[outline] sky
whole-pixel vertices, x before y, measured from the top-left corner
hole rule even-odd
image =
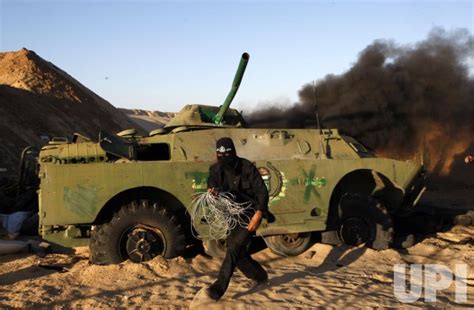
[[[447,30],[465,28],[474,34],[474,1],[246,1],[42,1],[0,0],[0,51],[12,51],[26,47],[66,71],[82,83],[117,107],[177,112],[186,104],[221,105],[229,90],[242,53],[249,52],[250,59],[243,81],[232,106],[248,112],[260,106],[270,104],[290,105],[298,100],[298,91],[304,84],[324,78],[328,74],[340,74],[349,69],[363,49],[377,39],[388,39],[402,45],[410,45],[426,38],[432,27],[442,27]]]

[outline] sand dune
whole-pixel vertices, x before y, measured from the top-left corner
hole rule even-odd
[[[298,257],[279,257],[266,249],[254,255],[269,272],[270,285],[248,290],[249,282],[239,271],[234,275],[228,291],[220,302],[199,307],[209,309],[226,307],[234,309],[263,308],[308,308],[321,307],[340,308],[395,307],[414,306],[455,307],[474,306],[474,227],[455,227],[447,232],[439,233],[426,239],[408,250],[385,250],[379,252],[362,247],[335,247],[318,243]],[[159,257],[147,263],[137,264],[126,262],[118,265],[104,266],[88,265],[88,248],[78,248],[75,255],[53,254],[43,258],[21,255],[0,257],[0,307],[57,307],[106,308],[126,307],[155,308],[159,307],[174,308],[188,307],[197,291],[213,281],[219,267],[219,261],[200,255],[188,259],[180,258],[168,260]],[[430,263],[443,264],[451,268],[457,263],[467,264],[470,268],[468,279],[468,300],[464,303],[455,303],[454,285],[438,293],[437,303],[428,303],[421,299],[412,304],[406,305],[397,300],[393,292],[393,265],[398,263]],[[63,271],[43,269],[39,264],[63,267]]]

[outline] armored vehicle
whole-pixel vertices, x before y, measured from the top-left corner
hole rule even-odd
[[[286,129],[274,128],[262,129],[248,128],[240,113],[229,107],[241,82],[250,55],[243,53],[231,90],[222,106],[187,105],[164,127],[151,132],[145,136],[138,136],[134,130],[127,130],[115,135],[101,132],[97,143],[76,133],[71,141],[57,139],[41,149],[39,156],[39,202],[40,234],[48,241],[68,247],[90,245],[91,261],[98,264],[118,263],[128,259],[137,262],[149,260],[158,255],[168,258],[180,255],[193,240],[191,230],[198,234],[205,229],[206,222],[196,221],[192,228],[188,210],[194,193],[207,190],[208,167],[215,161],[215,141],[224,136],[231,137],[235,142],[238,155],[254,162],[266,184],[270,193],[269,214],[257,231],[275,252],[287,255],[297,255],[309,247],[312,235],[322,233],[323,239],[337,239],[337,242],[355,245],[363,244],[378,249],[388,248],[393,238],[393,215],[410,211],[416,203],[424,188],[424,171],[422,166],[415,163],[376,157],[355,139],[339,133],[337,129]],[[216,255],[223,242],[204,240],[207,250]]]

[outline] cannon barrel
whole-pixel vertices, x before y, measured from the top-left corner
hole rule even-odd
[[[228,94],[218,113],[214,116],[213,121],[216,124],[221,124],[224,116],[237,92],[241,83],[250,55],[247,53],[243,53],[236,73],[233,81],[231,89]]]

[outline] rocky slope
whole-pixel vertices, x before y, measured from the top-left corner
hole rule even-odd
[[[21,51],[0,53],[0,168],[5,168],[9,170],[0,174],[9,175],[14,173],[18,163],[18,159],[22,149],[30,145],[39,146],[43,144],[50,138],[56,136],[63,136],[68,137],[77,132],[95,139],[100,130],[115,132],[124,129],[138,126],[130,121],[123,113],[52,63],[43,59],[34,52],[23,48]]]
[[[171,112],[149,111],[138,109],[128,109],[120,108],[119,110],[125,114],[128,117],[137,125],[149,132],[155,129],[162,127],[167,123],[174,117],[176,113]]]

